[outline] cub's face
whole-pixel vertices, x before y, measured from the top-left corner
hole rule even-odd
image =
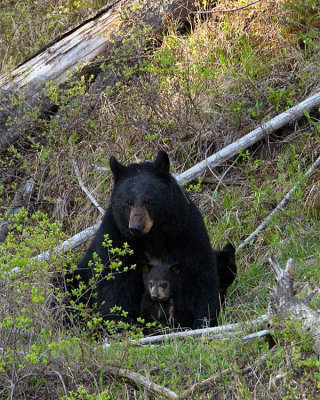
[[[150,296],[151,300],[158,302],[165,302],[169,300],[171,296],[170,289],[170,285],[169,281],[164,280],[150,279],[147,283]]]
[[[165,264],[153,265],[147,264],[143,266],[144,278],[144,282],[145,288],[150,296],[151,300],[157,302],[165,302],[176,295],[179,280],[180,266],[181,265],[175,264],[169,266]]]

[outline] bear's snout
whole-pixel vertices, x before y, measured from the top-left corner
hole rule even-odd
[[[148,212],[145,208],[139,207],[135,207],[131,209],[128,228],[132,235],[146,234],[149,232],[153,225],[153,221],[150,216]]]

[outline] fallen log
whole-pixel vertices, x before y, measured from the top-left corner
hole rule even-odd
[[[204,174],[209,167],[212,168],[216,167],[238,154],[241,149],[242,152],[260,140],[266,137],[271,133],[277,130],[301,117],[307,112],[320,105],[320,92],[317,93],[298,104],[273,118],[267,122],[262,122],[260,126],[246,135],[232,143],[216,153],[176,177],[179,184],[190,182]]]
[[[115,378],[123,378],[134,384],[138,387],[141,386],[147,390],[147,391],[156,395],[161,396],[161,398],[177,399],[180,397],[176,393],[171,390],[156,384],[146,377],[138,373],[131,371],[127,369],[119,368],[111,366],[104,366],[104,371],[111,375]]]
[[[217,334],[225,332],[233,332],[243,328],[254,326],[264,325],[268,319],[267,315],[262,315],[262,316],[254,320],[241,323],[232,324],[220,326],[198,329],[194,330],[174,332],[167,334],[145,337],[132,342],[132,343],[143,345],[159,342],[167,340],[188,337],[200,336],[206,334]]]
[[[149,38],[160,38],[171,18],[182,21],[186,19],[191,9],[195,9],[194,0],[144,0],[138,4],[133,0],[116,0],[93,16],[74,28],[63,34],[41,49],[11,72],[0,76],[0,138],[0,151],[4,150],[18,138],[28,121],[27,112],[39,107],[40,116],[52,111],[54,106],[46,97],[46,83],[56,82],[60,85],[64,83],[69,75],[86,65],[90,64],[102,55],[106,60],[110,60],[116,49],[121,48],[125,40],[131,37],[143,37],[144,42]]]
[[[285,270],[282,269],[279,264],[274,258],[269,258],[269,262],[275,276],[275,286],[271,292],[268,312],[271,317],[277,317],[280,323],[287,320],[292,320],[296,330],[304,335],[309,335],[312,341],[314,352],[318,355],[320,355],[320,313],[307,306],[305,301],[297,299],[294,295],[293,285],[295,265],[292,258],[287,261]]]

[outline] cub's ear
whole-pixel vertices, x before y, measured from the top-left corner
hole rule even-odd
[[[170,266],[170,270],[174,273],[176,274],[180,274],[182,267],[180,264],[174,264]]]
[[[142,267],[143,273],[146,274],[152,269],[152,266],[149,264],[144,264]]]
[[[111,156],[109,161],[111,170],[115,181],[119,179],[122,174],[126,171],[127,167],[122,164],[113,156]]]
[[[170,163],[168,155],[165,151],[160,150],[158,153],[157,157],[153,164],[156,171],[164,175],[169,175],[170,165]]]

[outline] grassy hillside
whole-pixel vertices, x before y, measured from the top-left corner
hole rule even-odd
[[[63,240],[98,221],[100,214],[81,189],[73,166],[76,160],[84,183],[103,208],[107,206],[112,184],[108,161],[111,154],[126,163],[154,158],[159,149],[165,149],[170,157],[173,173],[180,173],[257,127],[267,120],[319,90],[320,70],[320,0],[263,0],[241,11],[194,16],[189,27],[177,26],[173,21],[161,43],[141,43],[141,37],[131,39],[147,50],[129,64],[135,50],[126,45],[113,57],[115,79],[97,93],[96,71],[71,77],[66,88],[49,85],[49,96],[59,108],[57,113],[44,117],[35,113],[28,133],[0,155],[0,216],[4,219],[21,184],[31,176],[35,182],[35,189],[25,210],[13,218],[7,239],[0,247],[0,399],[62,399],[66,400],[147,399],[143,388],[110,376],[106,366],[125,368],[149,376],[152,381],[179,394],[193,384],[216,374],[215,382],[195,391],[189,399],[320,399],[320,364],[312,350],[310,338],[299,335],[290,323],[273,332],[274,347],[264,338],[243,341],[246,328],[229,337],[208,337],[170,341],[160,345],[134,346],[129,339],[142,334],[138,328],[131,328],[124,334],[111,334],[111,326],[103,326],[103,336],[107,336],[110,347],[101,347],[101,321],[94,311],[85,310],[87,326],[78,325],[67,328],[61,322],[65,306],[63,289],[59,295],[56,312],[52,311],[52,277],[76,264],[87,244],[68,254],[56,254],[50,262],[35,262],[32,257],[59,244]],[[273,134],[263,141],[189,185],[186,189],[202,211],[214,248],[220,248],[229,240],[238,246],[263,220],[299,180],[303,183],[290,203],[252,243],[237,253],[238,277],[228,292],[225,310],[220,317],[220,324],[245,322],[267,313],[269,288],[273,285],[273,276],[266,260],[269,255],[276,255],[283,267],[290,256],[297,263],[296,294],[301,297],[319,285],[320,174],[316,172],[307,182],[302,176],[320,153],[320,114],[318,109]],[[103,1],[16,1],[2,0],[0,12],[0,71],[7,72],[38,48],[103,5]],[[223,0],[214,2],[217,9],[224,10],[242,6],[249,1]],[[310,303],[311,308],[320,309],[319,294]],[[103,73],[106,69],[106,59],[94,67]],[[18,266],[19,272],[8,273]]]

